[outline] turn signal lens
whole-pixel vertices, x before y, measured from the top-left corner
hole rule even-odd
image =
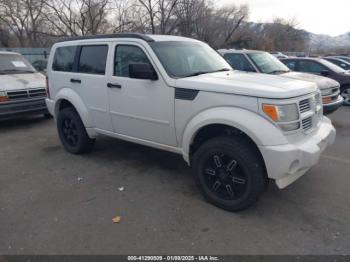
[[[332,102],[332,101],[331,97],[323,97],[322,100],[323,104],[327,104],[331,102]]]
[[[264,104],[263,106],[263,110],[265,114],[266,114],[274,121],[278,121],[279,119],[279,114],[277,106],[273,105]]]
[[[0,102],[4,102],[9,101],[9,99],[6,93],[2,91],[0,91]]]

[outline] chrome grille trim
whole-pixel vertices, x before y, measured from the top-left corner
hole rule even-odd
[[[308,99],[303,99],[305,100],[301,100],[299,103],[299,107],[300,113],[303,113],[309,111],[311,109],[310,104],[310,100]]]
[[[11,91],[7,91],[7,96],[8,96],[10,100],[15,100],[32,98],[45,97],[46,95],[46,89],[44,88],[37,88],[37,89],[19,90]]]
[[[310,130],[313,126],[313,124],[312,117],[309,117],[302,120],[302,126],[304,131]]]

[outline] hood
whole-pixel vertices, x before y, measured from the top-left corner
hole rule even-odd
[[[339,83],[336,81],[332,79],[325,77],[322,76],[305,73],[297,72],[289,72],[287,73],[282,74],[279,76],[288,77],[286,78],[301,80],[308,81],[316,83],[319,88],[321,89],[325,89],[334,87],[338,86],[339,88]]]
[[[0,75],[0,91],[8,91],[26,89],[42,87],[46,87],[46,82],[45,77],[40,73],[26,73],[24,74],[12,74]]]
[[[221,72],[201,75],[187,78],[183,78],[176,80],[176,87],[181,88],[193,89],[197,90],[215,92],[226,93],[250,96],[265,98],[288,98],[300,96],[317,91],[317,87],[315,83],[292,79],[275,75],[271,75],[255,73],[248,73],[236,71],[230,71],[228,72]]]

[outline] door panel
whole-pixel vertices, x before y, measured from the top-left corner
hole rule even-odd
[[[73,77],[81,83],[77,82],[71,84],[73,85],[82,98],[89,111],[89,113],[93,121],[95,127],[109,131],[113,131],[113,129],[110,121],[107,88],[107,74],[106,69],[108,54],[108,44],[92,44],[90,45],[84,45],[80,47],[77,64],[76,65],[76,72]]]
[[[174,124],[174,88],[168,87],[160,75],[158,73],[158,80],[135,79],[129,78],[129,63],[149,63],[154,67],[146,51],[142,46],[135,43],[124,44],[116,45],[113,49],[115,52],[111,67],[113,68],[111,76],[109,78],[109,84],[108,93],[110,108],[110,114],[113,127],[116,133],[141,139],[173,146],[177,146]]]

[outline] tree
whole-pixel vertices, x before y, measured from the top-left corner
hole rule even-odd
[[[44,0],[0,0],[0,19],[7,27],[10,32],[15,35],[18,41],[21,46],[34,45],[40,45],[40,41],[39,36],[37,32],[40,27],[42,23],[42,15]]]
[[[157,33],[164,34],[170,34],[174,30],[176,26],[176,22],[173,17],[178,0],[138,0],[138,2],[142,8],[144,8],[145,13],[148,18],[148,23],[150,27],[150,32],[153,34]]]
[[[109,0],[45,0],[45,18],[49,23],[50,29],[50,35],[63,36],[74,36],[95,34],[104,32],[108,24],[107,15]]]

